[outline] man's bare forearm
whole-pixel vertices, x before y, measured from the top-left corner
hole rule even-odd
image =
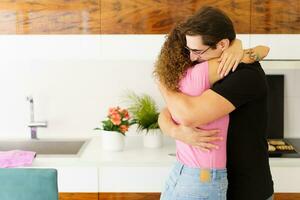
[[[170,91],[166,89],[163,85],[160,85],[160,90],[163,97],[167,106],[167,113],[173,113],[171,114],[177,118],[180,122],[181,124],[189,126],[188,125],[190,124],[186,124],[186,121],[185,116],[189,116],[187,115],[191,112],[189,110],[190,108],[189,103],[190,102],[186,101],[190,99],[185,97],[188,97],[182,93]]]
[[[167,108],[164,108],[160,113],[158,120],[159,125],[162,132],[168,136],[173,138],[174,139],[179,139],[177,134],[175,133],[177,132],[176,129],[178,129],[178,125],[172,120],[171,115]]]
[[[160,113],[159,117],[158,122],[163,133],[167,135],[172,138],[201,149],[205,151],[209,151],[211,149],[217,149],[218,147],[217,145],[210,143],[212,142],[222,140],[222,138],[218,136],[219,130],[208,130],[204,131],[199,129],[196,132],[193,128],[180,125],[177,125],[173,120],[170,113],[167,108],[164,108]]]
[[[172,138],[192,145],[191,141],[194,142],[192,138],[190,142],[187,140],[186,135],[188,135],[183,133],[185,132],[181,129],[183,126],[176,124],[173,120],[171,114],[168,109],[169,108],[164,108],[160,113],[158,121],[161,131],[168,136]],[[192,133],[191,134],[192,136]]]

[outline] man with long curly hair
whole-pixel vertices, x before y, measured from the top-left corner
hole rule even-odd
[[[169,34],[159,56],[154,73],[158,79],[161,92],[168,106],[160,112],[159,123],[160,127],[164,133],[176,139],[176,153],[177,161],[167,181],[165,190],[162,194],[161,200],[203,200],[225,200],[227,195],[227,200],[261,200],[272,199],[273,189],[273,184],[269,165],[266,139],[267,97],[267,86],[264,72],[257,61],[267,55],[269,49],[261,46],[245,51],[241,61],[227,56],[220,69],[218,58],[222,58],[223,52],[230,48],[230,44],[235,40],[235,32],[231,20],[220,10],[210,7],[205,7],[183,23],[176,26]],[[229,73],[232,67],[237,69],[233,73]],[[223,64],[231,66],[227,69]]]

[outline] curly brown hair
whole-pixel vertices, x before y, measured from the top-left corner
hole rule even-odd
[[[186,42],[185,35],[201,35],[203,39],[203,44],[207,45],[214,49],[216,48],[216,44],[222,39],[227,38],[232,42],[235,38],[235,33],[233,24],[229,17],[225,13],[220,10],[216,8],[210,7],[203,7],[193,15],[188,18],[183,22],[175,26],[167,36],[167,38],[163,45],[161,51],[155,64],[154,76],[163,84],[169,89],[173,91],[179,91],[179,82],[185,75],[188,68],[194,66],[197,62],[191,62],[189,58],[189,51],[185,49]]]
[[[185,35],[181,32],[180,28],[180,24],[176,25],[169,33],[162,47],[161,51],[155,64],[154,75],[161,83],[165,85],[167,89],[174,91],[179,91],[179,82],[181,78],[185,76],[187,69],[191,67],[193,64],[189,58],[189,51],[185,49],[186,42]]]

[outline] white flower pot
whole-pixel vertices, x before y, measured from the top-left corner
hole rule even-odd
[[[152,129],[147,133],[148,132],[144,131],[143,141],[144,147],[149,148],[161,148],[163,145],[163,135],[160,129]]]
[[[102,143],[102,149],[108,151],[123,151],[124,149],[124,142],[125,136],[118,132],[112,131],[106,131],[102,130],[101,133],[102,139],[101,137]]]

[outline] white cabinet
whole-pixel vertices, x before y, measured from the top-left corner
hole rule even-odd
[[[168,176],[172,166],[168,167],[135,167],[131,166],[125,167],[116,167],[108,166],[106,167],[99,167],[99,192],[160,192],[163,190],[165,182]],[[276,193],[284,193],[288,192],[297,193],[300,191],[299,179],[300,181],[300,168],[297,166],[293,167],[281,166],[283,167],[275,166],[271,166],[271,170],[274,183],[274,189]]]
[[[173,165],[171,163],[169,167],[168,165],[162,166],[115,166],[111,165],[101,166],[86,166],[82,167],[60,166],[49,166],[45,168],[54,168],[58,170],[58,187],[60,193],[87,193],[110,192],[149,192],[151,193],[162,192],[167,178]],[[300,179],[300,169],[299,164],[292,164],[289,166],[284,165],[284,163],[294,162],[296,160],[284,160],[280,161],[281,164],[277,161],[270,162],[272,175],[274,183],[274,189],[276,193],[299,193],[300,189],[299,181]]]
[[[98,192],[98,168],[96,167],[52,167],[57,169],[58,171],[58,184],[59,192]]]
[[[99,167],[99,192],[161,192],[164,186],[166,178],[167,178],[170,171],[172,167],[160,167],[162,166],[156,167],[157,166],[149,167],[134,167],[136,166],[116,167],[111,166],[107,167]]]
[[[299,193],[300,189],[300,183],[299,185],[300,175],[300,168],[297,166],[293,167],[271,167],[272,176],[274,184],[274,189],[276,193]]]

